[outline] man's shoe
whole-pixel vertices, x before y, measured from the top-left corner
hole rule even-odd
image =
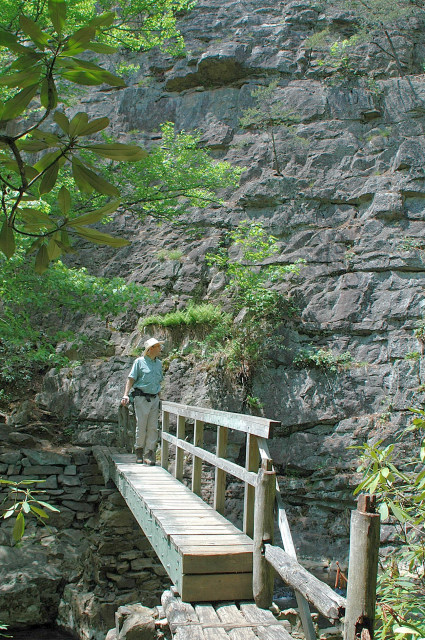
[[[142,464],[143,462],[143,449],[139,448],[137,448],[135,449],[136,459],[136,463]]]
[[[149,451],[150,452],[146,452],[143,462],[145,464],[149,466],[155,466],[155,461],[156,463],[155,457],[156,459],[155,452]]]

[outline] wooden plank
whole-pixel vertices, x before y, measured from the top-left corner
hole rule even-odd
[[[177,447],[175,457],[175,470],[174,475],[178,480],[182,480],[183,476],[184,451],[179,447]],[[178,414],[177,423],[177,439],[184,441],[185,435],[186,420],[184,416]]]
[[[252,581],[252,552],[240,548],[222,547],[209,548],[205,547],[200,548],[193,547],[189,548],[180,548],[182,554],[181,561],[182,572],[186,574],[209,574],[214,573],[247,574],[251,575]],[[248,596],[252,598],[252,593]]]
[[[215,410],[207,408],[202,408],[179,404],[163,400],[162,404],[163,410],[195,420],[201,420],[205,423],[224,426],[236,430],[266,438],[272,438],[274,428],[280,426],[280,422],[271,420],[265,418]]]
[[[195,606],[195,610],[203,629],[205,640],[229,640],[229,637],[224,629],[219,627],[220,620],[217,615],[213,606],[209,604],[199,604]],[[213,625],[210,627],[207,625]]]
[[[247,544],[244,534],[227,534],[229,533],[218,534],[214,534],[209,535],[205,534],[198,535],[190,534],[186,535],[176,534],[171,534],[170,538],[175,545],[179,548],[189,543],[193,545],[202,546],[207,546],[211,547],[218,546],[222,547],[227,546],[234,546],[240,544]]]
[[[234,600],[247,599],[252,597],[252,575],[249,573],[234,574],[230,573],[223,573],[225,574],[193,575],[182,574],[181,586],[176,584],[183,601],[192,602],[211,602],[215,600]]]
[[[260,609],[253,603],[241,603],[240,610],[246,620],[254,625],[256,634],[261,640],[292,640],[292,636],[288,633],[282,623],[277,620],[270,610]]]
[[[162,422],[161,445],[161,468],[168,469],[169,445],[167,441],[162,438],[162,434],[169,431],[170,422],[169,417],[170,419],[170,415],[167,411],[162,411]]]
[[[224,514],[225,504],[226,473],[223,469],[222,469],[216,466],[215,473],[214,498],[214,509],[219,513]],[[226,458],[227,453],[228,431],[227,427],[218,426],[217,431],[217,437],[216,454],[218,458]]]
[[[253,537],[254,529],[254,511],[255,491],[255,487],[245,482],[244,499],[243,524],[243,531],[251,537]],[[251,434],[248,434],[246,444],[246,460],[245,467],[248,472],[258,472],[259,457],[257,437]]]
[[[237,625],[243,625],[247,623],[235,604],[223,605],[217,607],[217,613],[221,621],[230,624],[234,623],[236,627],[227,631],[228,635],[231,640],[258,640],[253,630],[249,628],[238,627]]]
[[[177,447],[177,446],[191,454],[200,458],[209,464],[223,470],[224,471],[245,482],[255,486],[257,479],[257,474],[247,471],[242,467],[223,458],[219,458],[214,454],[206,451],[189,443],[179,439],[167,433],[162,436],[171,444]]]
[[[162,594],[161,602],[174,638],[178,638],[181,640],[205,640],[199,620],[193,607],[189,604],[183,602],[170,591],[167,591]],[[195,626],[191,626],[192,622]]]
[[[193,456],[192,469],[192,490],[196,495],[201,495],[201,487],[202,465],[202,459],[197,456]],[[204,422],[200,420],[195,420],[194,431],[194,440],[193,444],[196,447],[202,448],[203,442]]]

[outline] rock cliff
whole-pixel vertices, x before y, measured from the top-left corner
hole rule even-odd
[[[237,189],[222,194],[226,204],[188,212],[188,218],[201,233],[195,236],[174,225],[139,222],[126,211],[113,222],[114,229],[133,240],[130,246],[119,250],[82,248],[73,263],[88,266],[95,274],[123,276],[160,292],[156,313],[184,307],[190,299],[212,300],[223,291],[223,278],[205,263],[206,251],[219,245],[229,229],[244,219],[259,220],[279,240],[281,264],[305,259],[300,275],[284,285],[297,307],[297,316],[276,327],[266,365],[254,373],[251,393],[262,402],[264,414],[283,423],[270,444],[300,556],[328,571],[333,561],[346,559],[349,517],[356,480],[357,452],[349,447],[396,437],[409,422],[409,408],[424,402],[425,378],[423,344],[414,330],[423,315],[425,184],[425,145],[424,22],[422,14],[410,18],[409,26],[393,23],[390,34],[397,46],[399,66],[370,40],[354,46],[345,75],[311,45],[313,35],[326,30],[336,40],[351,36],[356,18],[348,11],[325,2],[259,0],[199,0],[194,9],[179,21],[186,43],[186,55],[176,60],[158,52],[133,57],[141,69],[132,75],[125,90],[89,97],[85,106],[97,114],[111,116],[116,135],[137,131],[144,142],[154,140],[161,122],[173,121],[177,130],[200,130],[202,143],[216,157],[246,168]],[[36,402],[64,419],[77,446],[113,442],[117,418],[117,404],[135,351],[143,340],[136,328],[138,316],[129,314],[104,327],[87,319],[82,331],[109,343],[107,354],[100,351],[76,368],[48,373]],[[219,366],[193,364],[180,348],[169,358],[170,351],[182,346],[167,338],[167,371],[164,395],[170,400],[234,411],[245,410],[241,390]],[[255,102],[253,91],[277,81],[272,101],[291,117],[291,124],[275,127],[276,157],[272,148],[269,129],[242,128],[240,119]],[[179,249],[180,259],[159,259],[158,252]],[[385,528],[385,542],[391,544],[391,528]],[[140,308],[139,317],[153,311]]]

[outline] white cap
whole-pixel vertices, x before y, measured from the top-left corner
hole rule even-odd
[[[147,351],[152,347],[158,344],[161,344],[158,340],[154,338],[149,338],[151,339],[146,340],[144,344],[144,353],[146,354]]]

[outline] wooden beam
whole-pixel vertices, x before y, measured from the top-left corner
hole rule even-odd
[[[274,573],[272,567],[266,560],[264,553],[264,544],[267,543],[270,547],[273,541],[274,527],[274,509],[276,478],[274,470],[266,470],[260,469],[258,476],[258,481],[255,494],[254,546],[253,547],[253,593],[255,602],[258,607],[268,609],[272,604],[274,580]]]
[[[255,491],[255,487],[248,483],[245,483],[244,498],[243,525],[243,530],[248,536],[253,537],[254,529],[254,513]],[[247,434],[246,447],[246,456],[245,467],[248,472],[257,472],[259,463],[258,438],[251,434]]]
[[[215,473],[214,500],[214,509],[219,513],[224,514],[225,504],[226,473],[226,471],[216,466]],[[222,426],[218,426],[217,433],[217,441],[216,452],[217,458],[225,458],[227,453],[228,429]]]
[[[307,600],[317,608],[320,613],[330,620],[334,622],[338,621],[344,614],[346,605],[346,600],[334,592],[329,586],[318,579],[309,572],[303,567],[287,553],[280,548],[269,544],[265,544],[265,558],[285,582],[290,586],[301,593]]]
[[[175,472],[174,474],[176,478],[181,481],[183,477],[184,450],[177,445],[175,456]],[[185,435],[186,421],[184,416],[179,415],[177,419],[177,438],[182,441],[184,441]]]
[[[170,417],[169,413],[163,410],[162,415],[162,422],[161,445],[161,466],[168,470],[168,465],[169,445],[168,441],[163,438],[163,434],[169,432]]]
[[[192,471],[192,491],[197,495],[201,496],[202,492],[201,488],[202,466],[202,459],[197,456],[193,456]],[[200,420],[195,420],[194,431],[194,446],[202,448],[203,442],[203,436],[204,422]]]
[[[375,511],[375,496],[361,495],[358,500],[357,510],[351,511],[349,566],[347,593],[347,608],[344,627],[344,640],[354,640],[361,637],[373,639],[376,596],[376,588],[378,565],[378,558],[380,538],[380,516]]]
[[[280,422],[254,416],[220,411],[212,409],[189,406],[167,401],[162,401],[163,410],[195,420],[197,419],[209,424],[224,426],[236,430],[266,438],[272,437],[274,428],[280,426]]]

